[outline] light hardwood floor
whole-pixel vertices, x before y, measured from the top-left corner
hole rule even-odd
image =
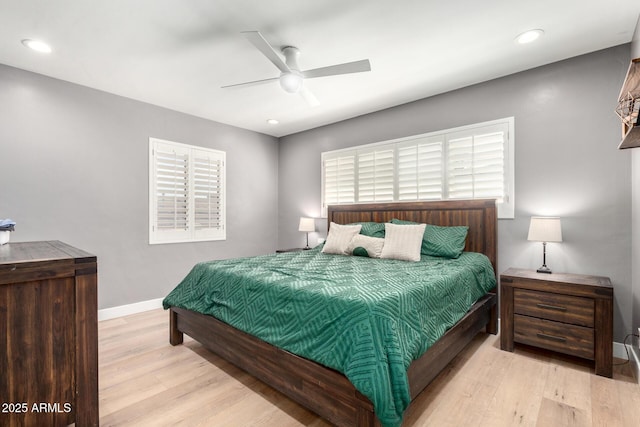
[[[276,391],[211,353],[185,335],[184,345],[173,347],[168,343],[168,312],[155,310],[99,323],[99,364],[100,420],[102,426],[174,426],[325,426],[329,424]],[[514,353],[500,351],[498,336],[480,334],[417,399],[407,412],[403,426],[476,426],[480,427],[521,426],[557,427],[566,426],[623,426],[636,427],[640,425],[640,388],[629,365],[614,366],[614,379],[596,376],[588,363],[546,352],[518,347]]]

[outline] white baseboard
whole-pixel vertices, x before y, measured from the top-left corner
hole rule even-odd
[[[143,312],[155,309],[162,308],[162,302],[163,298],[159,298],[157,299],[149,300],[131,304],[125,305],[104,309],[98,311],[98,320],[101,321]]]
[[[613,356],[614,358],[627,359],[627,353],[625,350],[625,345],[621,343],[615,342],[613,344]]]
[[[630,345],[628,345],[628,347],[630,351],[630,355],[631,363],[634,365],[635,369],[636,379],[639,386],[640,384],[640,350]]]
[[[625,345],[621,343],[614,342],[613,353],[613,357],[625,360],[629,359],[629,363],[631,364],[635,371],[637,381],[640,386],[640,351],[630,344],[626,344],[627,350],[625,352]]]

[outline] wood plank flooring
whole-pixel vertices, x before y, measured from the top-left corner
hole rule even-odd
[[[286,397],[211,353],[185,335],[184,345],[173,347],[168,342],[168,311],[155,310],[99,323],[99,365],[100,421],[102,426],[311,426],[318,427],[331,425]],[[514,353],[500,351],[498,336],[480,334],[434,381],[417,399],[407,411],[403,426],[499,427],[524,426],[548,427],[577,426],[622,426],[637,427],[640,423],[640,388],[629,365],[614,366],[614,379],[596,376],[591,365],[580,360],[533,349],[517,346]]]

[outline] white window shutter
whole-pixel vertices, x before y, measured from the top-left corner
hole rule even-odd
[[[218,237],[224,235],[224,212],[223,207],[224,203],[224,160],[220,155],[194,149],[192,157],[193,173],[193,221],[195,237],[199,239],[210,237]]]
[[[498,218],[514,218],[514,118],[510,117],[498,120],[384,142],[365,145],[348,149],[322,153],[322,195],[324,216],[328,205],[363,202],[496,198]]]
[[[453,199],[473,198],[473,137],[462,138],[450,139],[447,144],[448,148],[447,165],[447,197]]]
[[[488,132],[476,133],[466,136],[453,135],[448,139],[447,172],[447,196],[452,199],[494,198],[501,204],[505,195],[505,152],[506,136],[504,131],[493,131],[487,128]]]
[[[443,142],[438,138],[434,140],[398,145],[398,163],[397,167],[398,181],[398,200],[402,201],[415,200],[441,200],[443,195]]]
[[[474,136],[474,177],[475,181],[474,190],[474,198],[496,198],[499,204],[503,200],[505,193],[504,183],[505,167],[504,154],[505,136],[503,132],[485,134]]]
[[[385,149],[381,150],[376,150],[360,153],[358,153],[358,196],[357,198],[358,202],[390,201],[394,200],[394,168],[395,166],[393,149]]]
[[[355,154],[344,153],[338,156],[327,156],[323,161],[323,210],[326,215],[326,210],[329,205],[355,203]]]
[[[189,154],[188,150],[161,143],[157,143],[152,152],[154,178],[152,192],[152,197],[154,198],[152,228],[157,240],[161,242],[166,240],[183,239],[189,235],[189,209],[188,205],[189,191],[189,165],[188,160]]]
[[[149,179],[150,211],[150,221],[149,240],[150,244],[225,239],[225,174],[224,170],[225,152],[212,150],[150,138],[150,174]]]

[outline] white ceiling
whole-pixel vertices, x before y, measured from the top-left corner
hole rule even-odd
[[[383,0],[253,0],[0,0],[0,62],[8,65],[224,123],[276,136],[283,136],[451,90],[630,41],[640,12],[640,0]],[[265,85],[220,89],[224,85],[278,76],[280,72],[239,33],[258,29],[273,46],[295,45],[302,52],[298,62],[303,70],[368,58],[371,62],[372,72],[307,80],[305,84],[316,96],[322,105],[310,108],[299,95],[284,93],[276,82]],[[546,35],[536,43],[520,46],[513,41],[519,33],[532,28],[542,28]],[[44,56],[22,46],[21,39],[43,39],[53,46],[53,53]],[[266,124],[271,117],[281,121],[277,126]]]

